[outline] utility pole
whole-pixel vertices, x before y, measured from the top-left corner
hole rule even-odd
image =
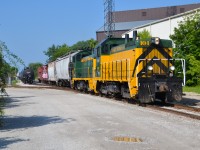
[[[108,38],[109,37],[113,37],[114,35],[115,28],[115,24],[114,9],[114,0],[104,0],[104,31]]]

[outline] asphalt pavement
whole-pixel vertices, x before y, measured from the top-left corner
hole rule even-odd
[[[9,98],[6,99],[4,123],[4,127],[0,129],[0,149],[17,150],[162,150],[180,150],[199,150],[200,144],[200,121],[195,120],[179,116],[124,103],[121,102],[87,94],[83,94],[71,91],[66,91],[49,89],[6,88]]]

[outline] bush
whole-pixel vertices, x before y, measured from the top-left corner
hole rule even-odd
[[[12,80],[12,86],[16,86],[18,82],[18,80]]]
[[[141,40],[145,40],[151,38],[152,37],[149,31],[145,29],[143,31],[139,32],[138,31],[138,36],[139,36]]]
[[[186,76],[187,82],[186,80],[186,85],[191,86],[195,86],[200,84],[199,76],[200,72],[200,35],[200,12],[197,13],[192,15],[190,15],[185,17],[184,20],[179,23],[178,27],[174,29],[174,34],[169,37],[174,41],[176,47],[174,50],[174,56],[177,58],[184,58],[186,61]]]

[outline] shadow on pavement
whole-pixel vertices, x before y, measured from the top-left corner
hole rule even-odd
[[[34,96],[27,96],[25,97],[8,97],[3,99],[4,105],[3,109],[4,108],[8,108],[17,107],[21,105],[25,106],[23,105],[35,104],[34,103],[30,103],[26,102],[25,104],[23,102],[25,101],[16,99],[19,98],[29,98]]]
[[[36,96],[22,96],[20,97],[8,97],[11,99],[18,99],[16,98],[22,99],[34,97]]]
[[[7,145],[13,144],[19,142],[26,141],[30,141],[28,140],[15,138],[11,138],[7,137],[5,138],[0,138],[0,149],[6,148],[9,146]]]
[[[4,124],[0,129],[1,133],[3,130],[4,132],[7,131],[20,129],[24,129],[36,127],[43,126],[49,124],[61,123],[64,122],[69,123],[73,121],[75,121],[75,119],[71,118],[67,119],[63,119],[59,117],[55,116],[54,117],[40,116],[29,116],[27,117],[23,116],[11,117],[13,116],[9,116],[2,119],[2,120]]]
[[[200,105],[200,100],[198,99],[193,98],[189,98],[183,97],[182,101],[180,103],[184,105],[191,106],[195,106]]]

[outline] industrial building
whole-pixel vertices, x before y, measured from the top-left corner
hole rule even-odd
[[[200,3],[195,3],[197,4],[192,4],[175,6],[163,7],[155,8],[141,9],[137,10],[117,11],[114,12],[115,30],[113,33],[114,33],[114,37],[120,37],[126,32],[137,27],[140,27],[144,25],[154,23],[157,21],[174,16],[176,16],[180,14],[182,14],[195,9],[200,8]],[[103,26],[98,30],[96,32],[96,38],[99,42],[106,37],[104,29],[104,26]]]
[[[183,13],[173,16],[168,17],[160,20],[145,24],[140,26],[134,27],[130,30],[122,34],[122,37],[125,38],[125,34],[129,34],[129,37],[133,37],[133,31],[136,30],[139,32],[143,32],[141,31],[146,30],[150,32],[151,36],[156,37],[158,37],[164,39],[170,39],[170,35],[174,34],[174,28],[177,28],[179,23],[179,22],[183,21],[185,17],[192,15],[194,15],[196,13],[200,12],[200,8],[196,8],[198,9],[191,10],[184,13]]]

